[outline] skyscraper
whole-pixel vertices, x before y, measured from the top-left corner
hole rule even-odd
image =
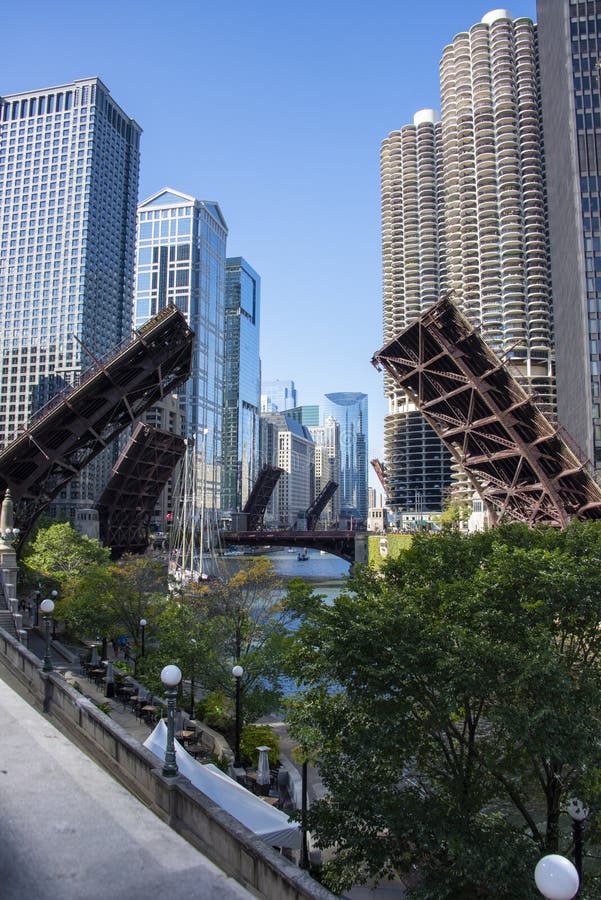
[[[381,153],[382,207],[382,240],[384,287],[384,336],[386,342],[391,340],[428,306],[441,296],[444,268],[444,211],[442,189],[442,126],[437,112],[428,108],[415,114],[413,124],[392,133],[383,141]],[[385,375],[385,390],[389,403],[389,413],[385,420],[385,448],[389,505],[396,509],[418,509],[440,510],[451,478],[450,454],[404,392]]]
[[[383,204],[386,337],[406,317],[412,318],[433,290],[454,290],[457,301],[497,353],[507,359],[547,412],[555,408],[555,395],[552,350],[551,301],[539,69],[536,25],[526,17],[513,21],[506,10],[496,9],[444,48],[440,67],[442,111],[439,139],[437,125],[422,115],[415,124],[416,137],[400,145],[408,163],[402,178],[383,180]],[[405,450],[402,430],[396,434],[392,404],[386,458],[388,477],[410,484],[411,458],[420,460],[418,449]],[[421,294],[414,287],[415,272],[426,258],[427,262],[419,275],[425,288]],[[403,227],[408,231],[409,247],[405,249]],[[405,476],[398,476],[398,463],[405,467]],[[423,442],[422,459],[428,458]],[[428,441],[424,430],[421,441]],[[386,249],[387,240],[394,250]]]
[[[240,512],[247,499],[258,474],[260,395],[260,360],[259,349],[260,327],[260,277],[242,257],[226,259],[225,336],[225,370],[224,385],[222,509]]]
[[[293,381],[284,381],[277,379],[275,380],[262,382],[261,391],[261,412],[283,412],[296,407],[298,402],[297,392]]]
[[[263,413],[260,424],[261,434],[261,465],[277,466],[283,470],[266,509],[265,518],[268,527],[299,528],[306,528],[305,514],[314,498],[314,445],[309,429],[284,413]]]
[[[541,73],[553,293],[558,413],[560,419],[583,452],[598,469],[601,465],[601,132],[600,78],[601,3],[589,0],[576,3],[565,0],[537,0]]]
[[[358,392],[338,392],[327,394],[321,406],[324,424],[330,417],[339,424],[340,454],[340,485],[338,491],[339,495],[341,527],[360,521],[366,523],[368,508],[367,491],[368,483],[368,398],[366,394]]]
[[[61,388],[75,383],[81,371],[99,355],[130,336],[140,127],[118,107],[100,78],[89,78],[62,85],[0,97],[0,213],[3,224],[0,248],[0,311],[2,358],[2,394],[0,398],[0,445],[9,442],[26,424],[32,413]],[[99,458],[65,489],[53,504],[54,512],[74,518],[76,508],[91,505],[97,497],[111,460]]]
[[[328,502],[320,517],[320,527],[327,528],[338,527],[340,515],[340,427],[337,421],[330,416],[326,418],[323,425],[319,426],[308,425],[308,429],[315,444],[315,497],[319,495],[330,481],[334,481],[339,486],[333,496]]]
[[[201,484],[203,507],[218,509],[220,504],[224,353],[224,321],[225,269],[227,226],[217,203],[200,200],[171,188],[165,188],[141,203],[138,208],[138,231],[136,269],[135,323],[138,327],[170,303],[174,303],[186,316],[195,336],[192,373],[179,395],[186,435],[196,441],[198,458],[197,476]]]

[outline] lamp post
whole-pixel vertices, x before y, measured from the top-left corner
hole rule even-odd
[[[166,691],[167,699],[167,739],[164,764],[162,771],[163,776],[168,777],[175,777],[178,773],[178,768],[176,758],[174,740],[174,726],[177,689],[182,677],[181,670],[175,665],[171,664],[164,667],[161,672],[161,680],[167,689]]]
[[[588,815],[589,810],[579,798],[572,798],[567,805],[567,811],[572,821],[572,829],[574,844],[574,861],[579,880],[579,885],[582,886],[583,863],[583,837],[584,823]]]
[[[195,689],[195,651],[197,642],[195,638],[191,638],[190,642],[193,646],[191,670],[190,683],[190,718],[194,720],[195,706],[195,695],[194,697]]]
[[[243,667],[238,664],[233,667],[232,673],[236,681],[235,708],[235,749],[234,768],[241,768],[240,749],[241,725],[241,680],[243,673]]]
[[[307,840],[307,816],[308,800],[307,796],[308,776],[308,771],[307,750],[303,748],[301,792],[301,846],[299,863],[299,867],[305,869],[309,869],[308,841]]]
[[[42,612],[45,625],[45,654],[43,662],[43,672],[49,672],[53,670],[53,666],[50,653],[50,625],[51,615],[54,609],[54,603],[52,599],[46,598],[40,603],[40,609]]]
[[[37,627],[39,623],[39,608],[41,596],[41,591],[37,589],[34,593],[34,598],[33,611],[31,624],[33,627]]]
[[[54,617],[52,620],[52,638],[55,639],[56,637],[56,620]],[[51,590],[51,598],[55,603],[58,596],[58,592],[57,590],[53,590],[52,592]]]
[[[141,618],[139,622],[140,627],[141,631],[141,657],[144,657],[145,653],[145,628],[147,624],[147,619]]]
[[[557,854],[551,854],[540,859],[536,866],[534,875],[537,888],[547,900],[572,900],[579,891],[579,878],[575,866],[566,858]]]

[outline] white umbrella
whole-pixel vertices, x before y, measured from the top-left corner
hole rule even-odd
[[[270,747],[266,746],[260,746],[255,749],[259,749],[259,755],[257,771],[257,784],[262,785],[269,785],[271,780],[270,775],[269,759],[268,755]]]

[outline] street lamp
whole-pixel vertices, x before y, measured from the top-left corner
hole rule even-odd
[[[56,620],[57,619],[53,618],[52,623],[52,638],[55,639],[56,637]],[[55,603],[58,596],[58,592],[57,590],[53,590],[52,592],[51,590],[51,598]]]
[[[574,844],[574,861],[579,880],[580,887],[582,884],[582,879],[583,869],[582,865],[583,855],[583,837],[584,823],[588,815],[589,809],[583,805],[583,801],[577,798],[572,798],[568,803],[566,809],[572,821],[572,828]]]
[[[301,792],[301,846],[299,863],[299,867],[305,869],[309,869],[309,856],[308,851],[307,828],[308,790],[308,764],[306,747],[303,750]]]
[[[572,900],[579,891],[579,878],[575,866],[566,858],[557,854],[551,854],[540,859],[536,866],[534,875],[537,888],[547,900]]]
[[[243,673],[243,667],[239,665],[235,665],[232,670],[233,675],[236,680],[235,711],[235,749],[234,768],[241,768],[240,749],[241,725],[241,680]]]
[[[145,653],[145,628],[147,624],[147,620],[141,617],[139,623],[141,630],[141,657],[144,657]]]
[[[42,612],[45,625],[45,654],[43,664],[43,672],[49,672],[53,670],[53,666],[50,653],[50,625],[51,615],[54,610],[54,600],[47,598],[40,603],[40,609]]]
[[[181,670],[175,665],[171,664],[164,667],[160,673],[161,680],[167,689],[166,691],[167,699],[167,739],[164,764],[162,771],[163,776],[168,777],[175,777],[178,773],[178,768],[176,758],[174,740],[174,726],[177,689],[182,677]]]
[[[195,688],[195,651],[197,642],[195,638],[191,638],[190,642],[193,646],[190,683],[190,718],[194,720],[195,706],[195,698],[194,694]]]

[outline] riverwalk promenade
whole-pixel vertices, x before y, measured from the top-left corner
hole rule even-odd
[[[254,896],[223,872],[132,795],[55,728],[52,723],[21,698],[6,681],[0,680],[0,806],[2,813],[0,852],[0,896],[5,900],[106,900],[146,900],[150,894],[156,900],[191,900],[246,900]]]

